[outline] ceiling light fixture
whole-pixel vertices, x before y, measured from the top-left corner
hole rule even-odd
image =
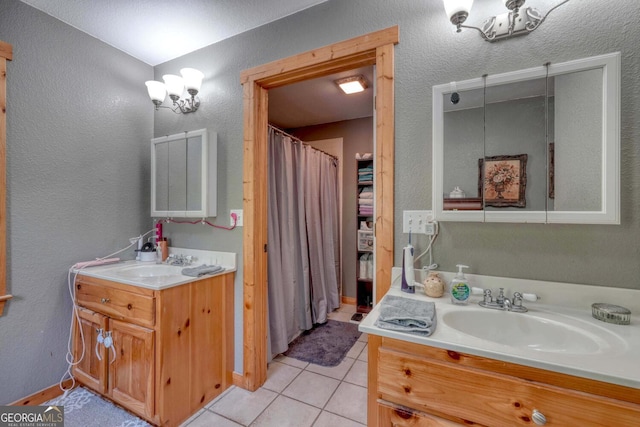
[[[457,32],[461,32],[461,28],[469,28],[478,30],[484,39],[491,42],[516,36],[530,33],[540,26],[540,25],[552,11],[569,1],[570,0],[564,0],[552,8],[543,16],[537,9],[529,7],[521,8],[524,4],[526,0],[501,0],[510,12],[488,18],[480,28],[473,26],[463,25],[469,15],[474,0],[443,0],[445,11],[452,24],[457,27]]]
[[[200,105],[200,101],[196,96],[199,92],[204,74],[198,70],[191,68],[184,68],[180,70],[181,76],[168,74],[163,76],[164,83],[156,81],[149,81],[145,82],[149,96],[155,106],[156,111],[160,108],[169,108],[177,114],[182,113],[184,114],[196,111]],[[173,102],[174,108],[162,105],[167,93]],[[180,99],[185,89],[191,98]]]
[[[351,94],[361,92],[365,90],[368,87],[365,78],[361,75],[357,75],[335,80],[335,82],[345,94]]]

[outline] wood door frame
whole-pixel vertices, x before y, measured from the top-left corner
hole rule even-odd
[[[396,26],[282,59],[241,72],[241,82],[243,89],[244,140],[243,147],[243,198],[244,220],[243,243],[243,374],[235,376],[237,385],[252,391],[256,390],[266,381],[267,373],[267,170],[268,89],[370,65],[376,65],[375,138],[375,236],[376,302],[388,291],[391,281],[391,269],[393,265],[394,165],[394,47],[399,41],[399,29]]]
[[[6,130],[7,126],[6,121],[6,61],[11,61],[13,58],[12,46],[6,42],[0,41],[0,317],[3,313],[5,304],[13,296],[6,293],[6,269],[7,265],[6,256]]]

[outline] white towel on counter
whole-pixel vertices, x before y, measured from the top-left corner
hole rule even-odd
[[[423,336],[428,336],[432,334],[436,326],[435,303],[428,301],[423,301],[390,295],[388,295],[381,301],[380,314],[374,325],[384,329],[415,334]]]

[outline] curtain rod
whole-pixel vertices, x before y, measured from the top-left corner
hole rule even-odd
[[[299,138],[292,135],[268,123],[268,127],[279,133],[283,135],[291,138],[298,142],[324,154],[332,158],[337,161],[339,161],[337,157],[324,151],[319,149],[312,146],[308,143],[303,141]]]

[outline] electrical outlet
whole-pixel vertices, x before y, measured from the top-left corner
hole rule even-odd
[[[243,226],[243,212],[242,208],[237,210],[231,210],[230,213],[230,226],[234,226],[234,220],[232,216],[231,215],[235,214],[236,216],[235,226],[239,227]]]
[[[432,223],[433,215],[432,211],[403,211],[403,233],[431,234],[431,235],[435,234],[435,224]]]

